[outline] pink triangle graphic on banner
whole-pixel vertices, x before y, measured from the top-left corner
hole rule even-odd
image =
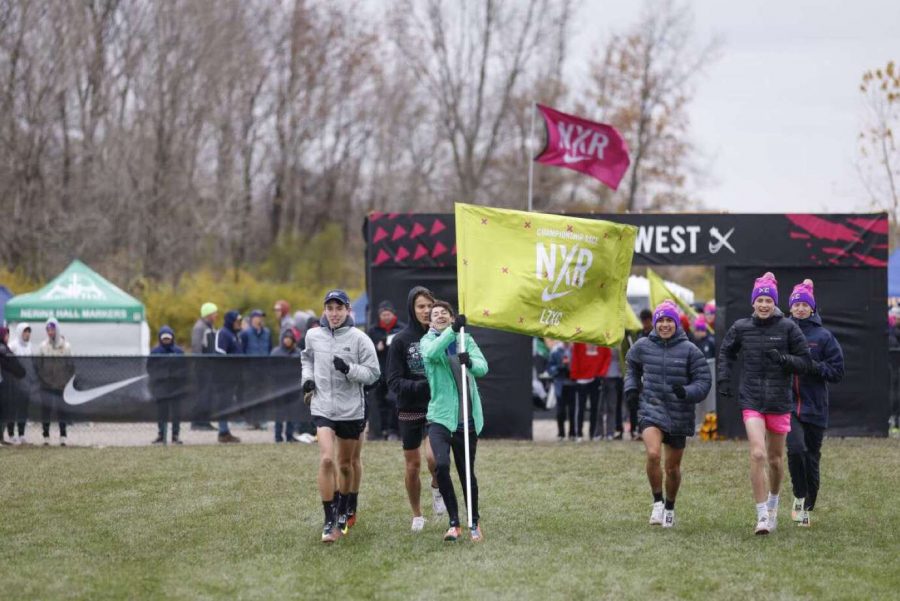
[[[404,227],[398,224],[395,228],[392,237],[392,241],[396,241],[406,235],[407,231]]]
[[[373,238],[373,242],[376,243],[382,240],[388,236],[387,231],[383,228],[379,226],[376,230]]]
[[[418,244],[414,253],[413,258],[415,260],[420,260],[423,256],[427,256],[429,252],[427,248],[423,244]]]
[[[400,262],[406,259],[410,254],[408,250],[402,246],[397,250],[395,257],[395,262]]]
[[[414,238],[413,239],[427,231],[419,222],[415,222],[410,233],[410,238]]]
[[[380,249],[374,261],[374,266],[379,266],[390,258],[390,254],[386,251],[384,249]]]
[[[376,211],[371,213],[370,212],[369,220],[372,221],[376,221],[385,215],[384,214],[383,212]]]
[[[436,219],[431,228],[430,235],[433,236],[443,231],[447,227],[438,219]]]
[[[435,258],[447,252],[447,247],[440,242],[437,242],[432,252],[432,258]]]

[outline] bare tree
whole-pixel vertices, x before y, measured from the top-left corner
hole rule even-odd
[[[687,202],[686,182],[691,173],[695,151],[689,139],[689,121],[687,110],[699,77],[717,56],[719,43],[715,40],[698,43],[693,30],[693,15],[689,8],[672,0],[649,0],[645,4],[643,17],[626,33],[614,35],[593,67],[591,94],[596,100],[588,115],[612,124],[623,134],[629,146],[631,163],[620,208],[629,211],[653,208],[679,208]]]
[[[432,104],[441,135],[435,142],[434,153],[445,153],[451,169],[453,185],[447,198],[470,202],[489,194],[493,203],[510,202],[491,194],[501,181],[495,168],[495,159],[503,150],[521,143],[513,118],[516,97],[522,93],[528,75],[542,58],[553,55],[553,49],[559,46],[559,16],[568,10],[568,3],[557,3],[546,0],[529,0],[525,2],[505,2],[501,0],[446,2],[431,0],[425,3],[399,0],[394,7],[392,35],[422,92]]]
[[[900,150],[897,145],[894,132],[900,125],[900,70],[894,61],[888,61],[885,67],[867,71],[863,75],[859,90],[864,94],[867,112],[866,125],[860,135],[860,151],[864,161],[861,167],[862,180],[875,206],[888,210],[895,228],[900,224],[900,193],[897,188],[900,177]]]

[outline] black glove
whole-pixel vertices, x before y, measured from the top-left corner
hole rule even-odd
[[[672,386],[672,390],[674,394],[677,398],[682,400],[686,398],[686,388],[682,385],[678,384]]]
[[[460,352],[457,356],[459,360],[461,365],[465,365],[470,370],[472,366],[472,362],[470,357],[467,352]]]
[[[633,405],[638,403],[639,397],[639,393],[635,388],[626,392],[625,397],[626,397],[626,401],[629,405]]]
[[[767,358],[774,363],[778,365],[784,365],[786,362],[786,357],[777,350],[775,349],[771,349],[765,352]]]
[[[465,314],[458,314],[455,318],[451,326],[454,332],[458,333],[462,327],[465,327],[467,322]]]
[[[316,388],[315,382],[312,380],[307,380],[307,381],[303,383],[303,391],[304,393],[308,393],[314,391]]]
[[[722,380],[717,383],[717,387],[719,394],[724,397],[732,397],[732,391],[729,380]]]
[[[341,357],[335,356],[333,360],[334,368],[345,375],[349,373],[350,367]]]

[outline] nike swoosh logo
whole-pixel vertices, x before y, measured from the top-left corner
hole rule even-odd
[[[589,160],[589,157],[564,155],[562,158],[564,163],[569,164],[580,162],[584,161]]]
[[[557,293],[551,293],[547,287],[542,292],[542,298],[541,296],[543,302],[549,302],[556,299],[570,294],[573,290],[566,291]]]
[[[66,403],[70,405],[79,405],[87,403],[115,391],[135,383],[148,377],[146,374],[93,388],[89,390],[77,390],[74,386],[74,375],[67,384],[63,393],[63,398]]]

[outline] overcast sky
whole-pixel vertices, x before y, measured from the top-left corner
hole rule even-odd
[[[693,138],[710,165],[711,179],[699,193],[708,208],[739,212],[841,212],[872,209],[857,174],[858,148],[857,137],[865,114],[858,86],[866,69],[884,66],[889,59],[900,60],[900,0],[694,0],[689,3],[694,9],[697,34],[705,39],[715,34],[723,40],[721,55],[698,86],[698,92],[690,110]],[[610,31],[620,31],[640,18],[641,1],[584,0],[577,22],[580,29],[571,49],[573,63],[586,63],[591,51],[606,40]]]

